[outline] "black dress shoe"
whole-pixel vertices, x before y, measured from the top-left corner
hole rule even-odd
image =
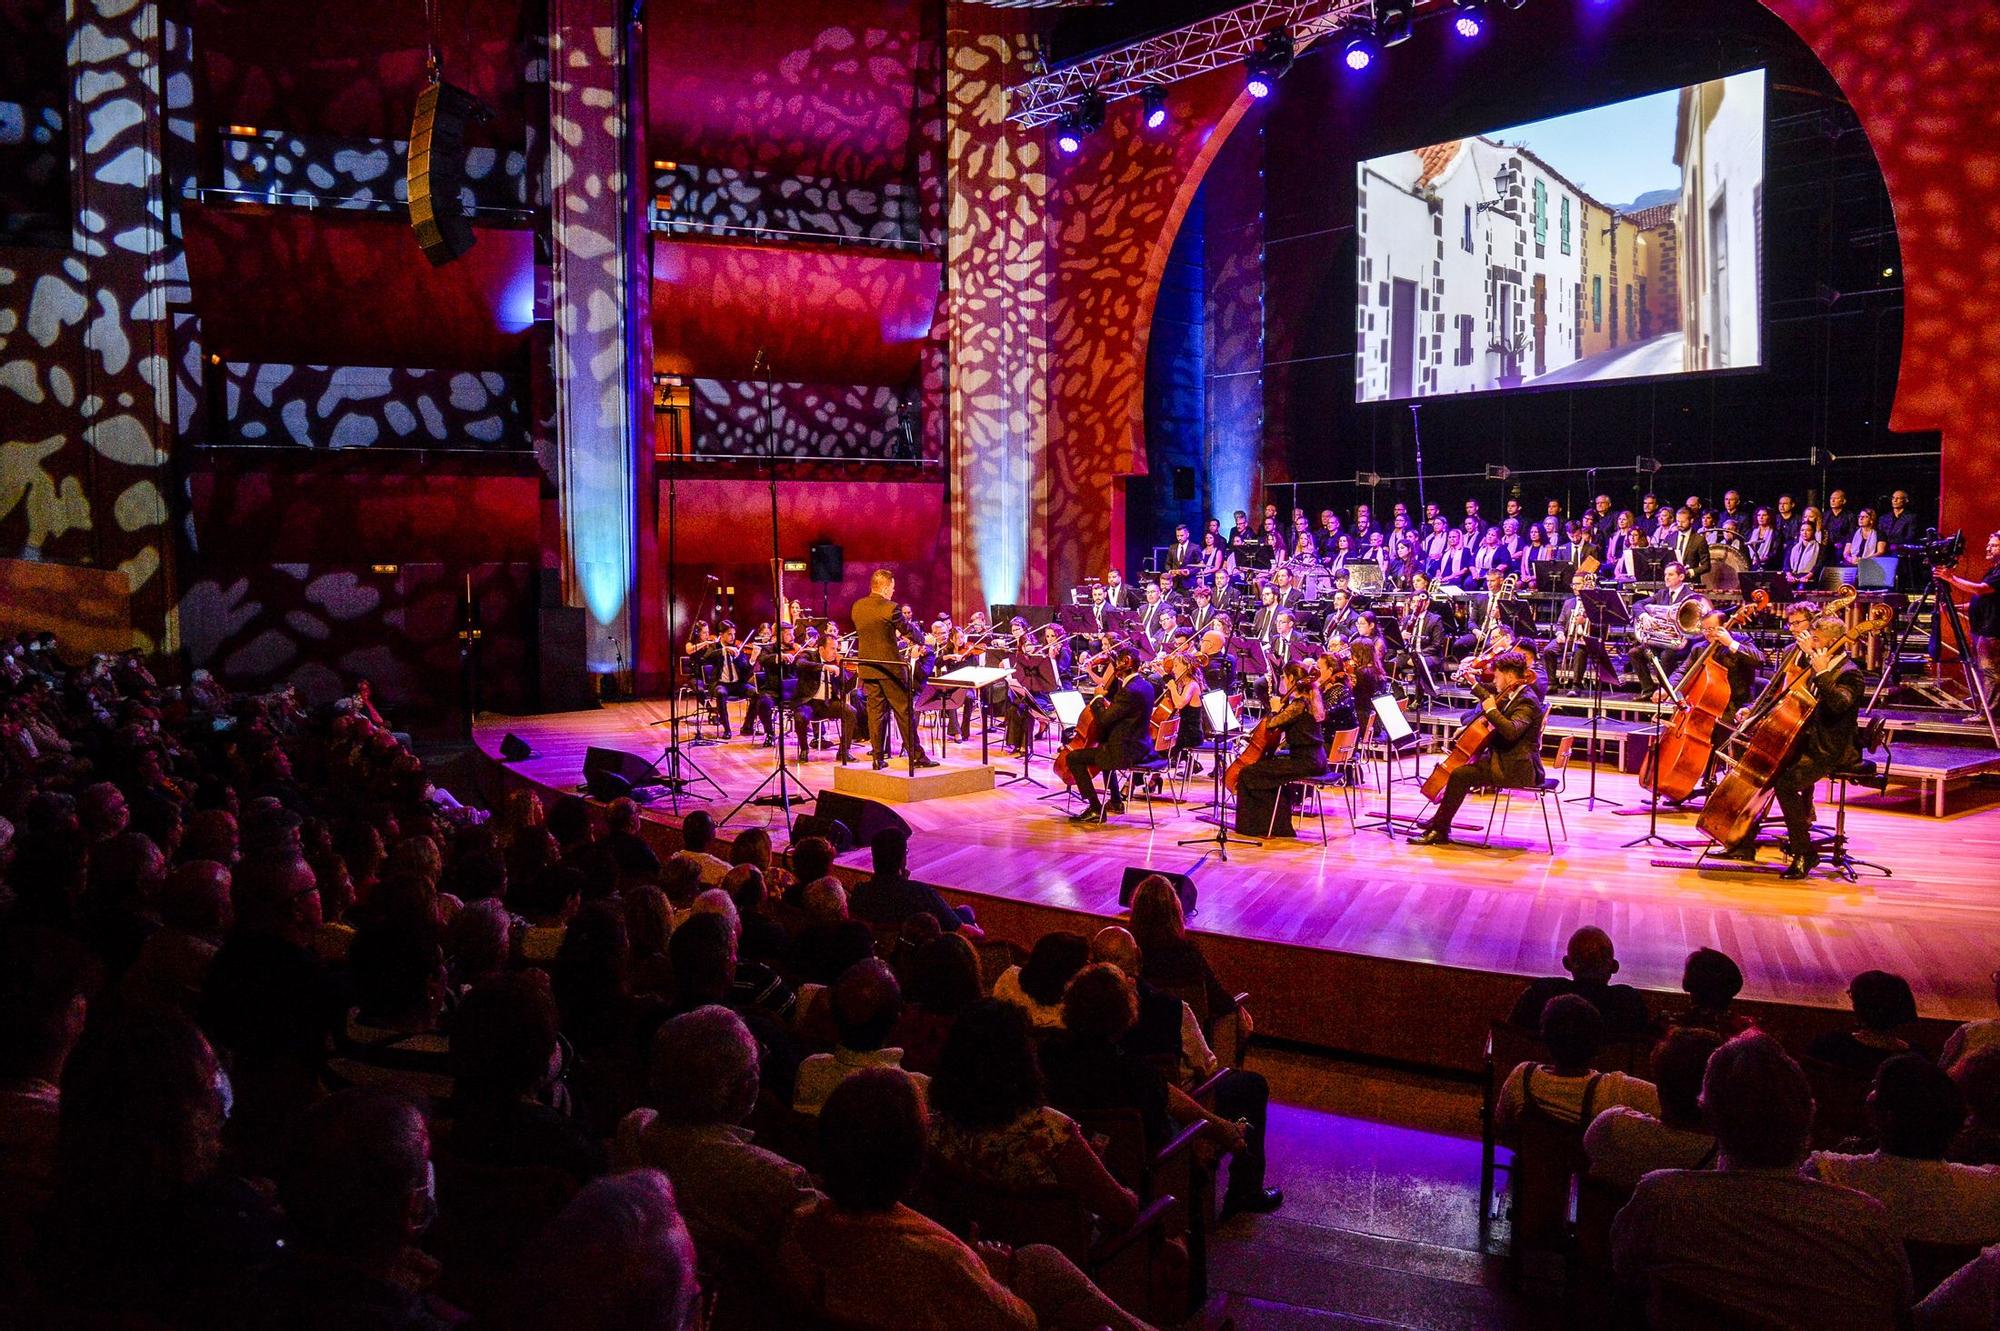
[[[1278,1209],[1283,1205],[1284,1197],[1282,1190],[1274,1187],[1268,1187],[1241,1193],[1232,1190],[1226,1195],[1223,1210],[1224,1219],[1239,1212],[1257,1214],[1267,1214]]]
[[[1104,809],[1100,806],[1092,805],[1068,817],[1070,822],[1080,824],[1096,823],[1100,824],[1105,822],[1106,816]]]
[[[1449,834],[1441,829],[1427,829],[1419,835],[1408,838],[1409,844],[1421,846],[1440,846],[1452,844]]]

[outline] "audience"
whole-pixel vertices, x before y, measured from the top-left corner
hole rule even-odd
[[[1958,1244],[2000,1243],[2000,1167],[1948,1163],[1944,1156],[1965,1121],[1964,1098],[1949,1075],[1918,1054],[1898,1054],[1884,1060],[1877,1068],[1867,1103],[1869,1119],[1881,1147],[1867,1154],[1813,1153],[1804,1166],[1808,1175],[1867,1194],[1884,1204],[1891,1229],[1903,1240]]]
[[[1683,1026],[1671,1031],[1653,1052],[1652,1069],[1661,1110],[1657,1116],[1622,1104],[1606,1108],[1592,1118],[1583,1138],[1583,1149],[1589,1162],[1589,1176],[1629,1190],[1646,1174],[1659,1169],[1701,1169],[1712,1163],[1719,1149],[1702,1116],[1699,1095],[1708,1060],[1723,1039],[1709,1028]]]
[[[674,1184],[684,1218],[700,1253],[755,1270],[774,1249],[794,1210],[818,1196],[803,1168],[756,1144],[746,1122],[757,1101],[760,1082],[759,1047],[741,1017],[724,1007],[711,1004],[672,1018],[656,1033],[651,1050],[651,1086],[647,1106],[632,1111],[618,1127],[613,1154],[620,1167],[649,1166],[663,1171]]]
[[[837,1041],[832,1051],[808,1056],[798,1067],[793,1108],[807,1115],[817,1114],[834,1088],[853,1074],[871,1067],[901,1067],[903,1051],[886,1043],[902,1016],[902,995],[897,981],[888,964],[872,956],[849,967],[831,987],[831,1010]],[[918,1072],[909,1075],[921,1095],[929,1079]]]
[[[1709,1059],[1701,1095],[1702,1112],[1721,1149],[1715,1168],[1658,1171],[1643,1177],[1614,1223],[1612,1245],[1615,1274],[1646,1304],[1651,1326],[1714,1326],[1725,1309],[1737,1325],[1816,1331],[1893,1327],[1904,1323],[1911,1296],[1909,1268],[1901,1240],[1880,1201],[1800,1173],[1812,1121],[1813,1099],[1804,1072],[1772,1038],[1754,1031],[1732,1038]]]
[[[1508,1135],[1525,1112],[1532,1111],[1561,1123],[1590,1124],[1597,1114],[1615,1106],[1626,1106],[1658,1119],[1661,1109],[1656,1088],[1649,1082],[1619,1071],[1599,1072],[1593,1063],[1606,1037],[1607,1024],[1600,1010],[1581,994],[1564,993],[1550,999],[1540,1015],[1540,1035],[1550,1054],[1549,1062],[1526,1062],[1516,1066],[1503,1083],[1496,1108],[1495,1129]]]
[[[1588,1001],[1603,1016],[1607,1038],[1616,1039],[1645,1035],[1653,1026],[1643,998],[1633,987],[1610,982],[1619,969],[1612,940],[1602,928],[1584,925],[1572,934],[1561,962],[1568,975],[1535,980],[1521,993],[1508,1018],[1512,1024],[1527,1029],[1536,1029],[1550,1000],[1560,995],[1577,995]]]
[[[1908,1041],[1896,1033],[1915,1023],[1917,1014],[1913,993],[1904,978],[1875,969],[1856,974],[1848,990],[1856,1025],[1851,1031],[1829,1032],[1812,1040],[1805,1053],[1809,1059],[1864,1076],[1871,1075],[1887,1058],[1911,1050]]]
[[[1039,1327],[1068,1331],[1127,1330],[1144,1326],[1110,1301],[1062,1253],[1039,1244],[1016,1249],[983,1241],[976,1249],[904,1203],[923,1165],[927,1133],[923,1104],[907,1073],[878,1067],[849,1078],[830,1097],[821,1116],[820,1150],[826,1195],[797,1211],[778,1255],[780,1277],[802,1307],[843,1327],[888,1331],[1029,1331]]]

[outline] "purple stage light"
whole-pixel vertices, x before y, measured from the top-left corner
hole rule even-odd
[[[1455,20],[1455,29],[1459,36],[1468,40],[1478,37],[1483,29],[1483,24],[1477,15],[1470,13],[1462,13]]]

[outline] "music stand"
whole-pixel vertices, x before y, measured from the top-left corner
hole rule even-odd
[[[1386,692],[1377,694],[1370,702],[1383,736],[1384,765],[1383,782],[1385,808],[1379,816],[1357,825],[1356,830],[1364,828],[1379,828],[1392,838],[1420,825],[1421,818],[1398,817],[1393,811],[1394,757],[1397,747],[1416,733],[1394,696]]]
[[[1232,844],[1260,847],[1263,842],[1229,832],[1222,802],[1227,753],[1231,737],[1241,733],[1241,720],[1229,703],[1227,691],[1215,689],[1202,693],[1201,702],[1204,728],[1213,739],[1211,818],[1215,827],[1214,834],[1182,839],[1176,844],[1182,847],[1214,844],[1220,860],[1227,861],[1227,847]]]

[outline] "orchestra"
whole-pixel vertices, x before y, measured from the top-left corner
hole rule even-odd
[[[1540,783],[1540,735],[1553,691],[1592,685],[1655,705],[1662,734],[1641,782],[1673,802],[1718,788],[1783,701],[1811,694],[1818,703],[1751,800],[1774,800],[1785,816],[1787,872],[1810,870],[1811,785],[1852,751],[1862,693],[1856,618],[1892,620],[1906,598],[1891,589],[1859,594],[1854,573],[1865,560],[1894,573],[1895,556],[1920,537],[1907,493],[1897,490],[1879,514],[1834,492],[1823,511],[1784,495],[1765,507],[1730,489],[1719,506],[1646,497],[1637,511],[1616,511],[1606,495],[1570,518],[1557,500],[1533,518],[1513,499],[1492,523],[1469,498],[1456,525],[1433,503],[1417,519],[1399,503],[1385,532],[1368,510],[1265,511],[1172,526],[1173,538],[1129,581],[1116,565],[1086,579],[1057,604],[991,629],[982,610],[956,625],[947,613],[923,628],[884,570],[853,608],[851,633],[790,607],[792,621],[762,625],[747,641],[720,615],[695,624],[679,656],[692,688],[729,735],[729,702],[743,703],[739,735],[769,737],[781,718],[795,728],[802,759],[821,725],[835,728],[835,761],[847,764],[856,738],[868,740],[877,769],[898,751],[929,767],[915,722],[929,714],[946,741],[967,741],[982,723],[974,690],[931,687],[932,678],[973,663],[1007,668],[986,709],[1015,757],[1046,741],[1082,805],[1077,822],[1102,822],[1126,812],[1120,774],[1163,755],[1184,783],[1208,762],[1231,772],[1237,830],[1258,837],[1288,837],[1303,781],[1321,776],[1335,736],[1370,723],[1376,697],[1446,710],[1468,691],[1474,707],[1458,738],[1481,732],[1458,764],[1439,763],[1433,810],[1415,844],[1446,845],[1457,806],[1475,787]],[[1074,688],[1089,700],[1075,734],[1058,724],[1054,696]],[[1203,699],[1219,691],[1238,712],[1242,729],[1218,735]],[[1738,859],[1755,850],[1755,824],[1716,851]],[[1766,650],[1783,605],[1787,651]]]

